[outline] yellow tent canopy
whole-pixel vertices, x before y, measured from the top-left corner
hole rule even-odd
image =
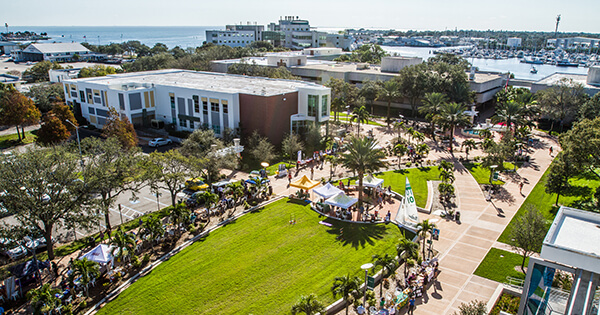
[[[301,188],[299,189],[309,190],[319,185],[321,181],[316,181],[309,179],[305,174],[303,177],[296,181],[290,183],[290,187]]]

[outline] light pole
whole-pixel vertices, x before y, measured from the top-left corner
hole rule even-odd
[[[78,145],[80,157],[80,161],[82,168],[84,164],[84,163],[82,155],[80,140],[79,131],[78,133],[79,126],[76,125],[69,120],[67,118],[66,121],[67,122],[73,126],[76,130]]]
[[[364,284],[365,286],[363,296],[363,305],[366,305],[366,297],[367,285],[368,273],[369,269],[373,268],[374,265],[371,263],[366,263],[368,264],[363,264],[361,267],[361,269],[365,270],[365,280]]]

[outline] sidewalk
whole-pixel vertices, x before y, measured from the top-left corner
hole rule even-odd
[[[517,173],[522,179],[526,179],[527,183],[523,188],[524,195],[519,194],[518,181],[510,180],[503,186],[509,194],[501,200],[493,200],[487,203],[484,196],[474,178],[459,163],[455,163],[456,168],[455,172],[458,204],[458,209],[461,213],[461,223],[441,219],[437,224],[441,231],[439,241],[435,242],[434,246],[440,253],[440,268],[441,272],[434,284],[436,292],[431,294],[431,298],[423,299],[417,302],[416,314],[451,314],[456,311],[461,303],[467,303],[475,299],[487,302],[491,297],[498,285],[497,282],[472,275],[492,246],[501,247],[495,242],[552,161],[553,157],[548,154],[548,146],[559,146],[550,139],[540,138],[542,145],[532,151],[531,165],[519,169]],[[423,218],[435,218],[431,215]]]

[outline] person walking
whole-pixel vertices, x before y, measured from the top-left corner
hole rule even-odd
[[[553,148],[552,145],[549,149],[549,153],[551,157],[553,153]]]
[[[291,183],[292,175],[291,176],[291,172],[292,171],[288,172],[288,187]]]
[[[314,167],[315,166],[311,167],[311,181],[313,179],[314,173]]]
[[[524,187],[524,182],[520,182],[519,185],[520,190],[520,194],[523,195],[522,191],[523,185]]]

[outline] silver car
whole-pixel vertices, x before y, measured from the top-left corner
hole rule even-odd
[[[172,144],[172,140],[163,138],[156,138],[149,141],[149,146],[152,147],[157,147],[165,145]]]

